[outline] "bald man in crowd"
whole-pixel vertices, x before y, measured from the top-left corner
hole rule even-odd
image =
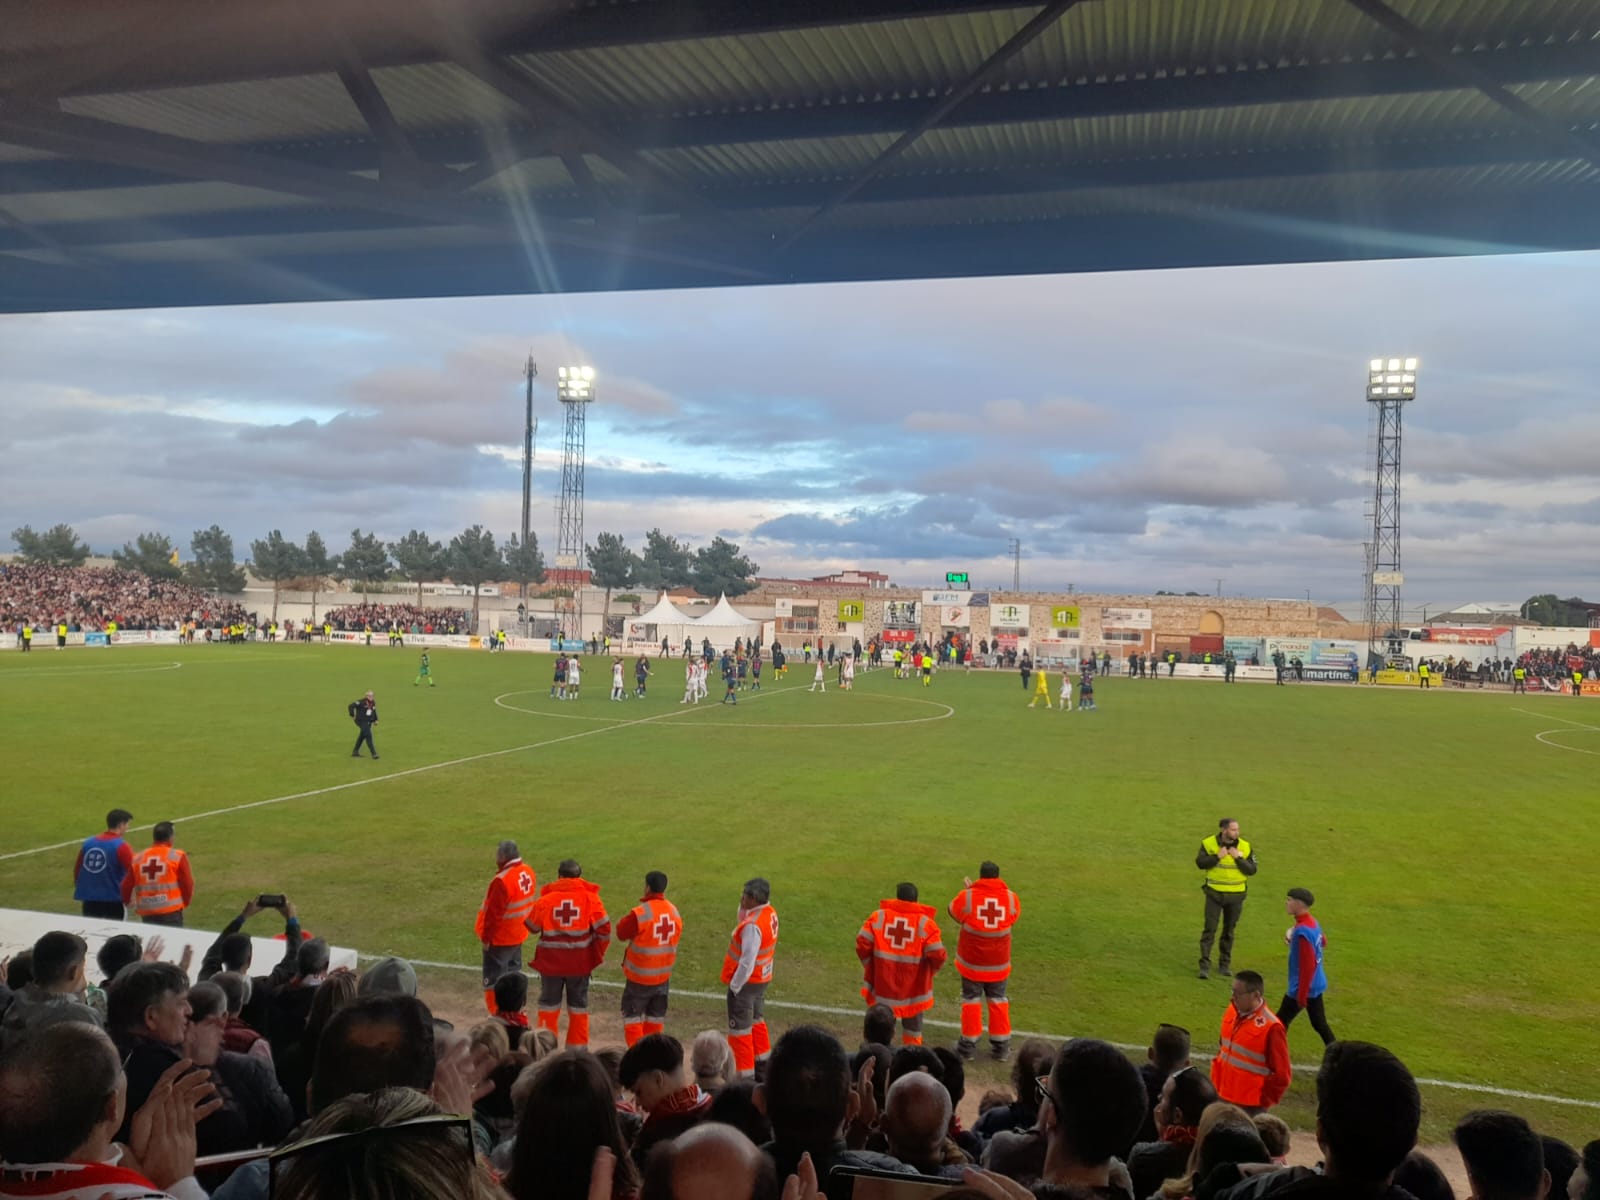
[[[962,1179],[962,1164],[946,1164],[944,1150],[953,1110],[950,1093],[939,1079],[923,1071],[913,1071],[895,1080],[888,1089],[884,1118],[884,1130],[890,1155],[924,1175],[955,1180]]]
[[[747,1136],[731,1126],[705,1122],[670,1142],[661,1143],[651,1154],[645,1172],[640,1200],[777,1200],[781,1192],[773,1163]]]

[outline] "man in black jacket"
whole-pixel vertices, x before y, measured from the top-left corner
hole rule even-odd
[[[116,1140],[126,1142],[129,1138],[132,1115],[146,1100],[165,1071],[185,1058],[184,1046],[191,1010],[187,998],[189,983],[184,971],[175,965],[161,962],[140,962],[124,968],[112,982],[107,994],[107,1028],[122,1058],[127,1082],[127,1097],[124,1122]]]
[[[358,726],[359,734],[352,753],[352,757],[359,757],[363,743],[368,747],[374,760],[379,759],[372,736],[372,726],[379,722],[373,692],[369,690],[362,699],[352,702],[348,707],[349,715]]]

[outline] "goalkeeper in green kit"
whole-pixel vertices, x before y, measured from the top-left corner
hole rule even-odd
[[[437,686],[430,672],[430,661],[428,653],[424,651],[421,656],[418,675],[414,681],[414,686],[419,686],[425,679],[430,687]]]

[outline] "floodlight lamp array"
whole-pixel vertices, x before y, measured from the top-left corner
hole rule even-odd
[[[563,366],[557,370],[557,387],[558,399],[564,402],[587,402],[593,399],[595,372],[591,366]]]
[[[1414,357],[1372,358],[1369,363],[1368,399],[1396,401],[1415,399],[1418,359]]]

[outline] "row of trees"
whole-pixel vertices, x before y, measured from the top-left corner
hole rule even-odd
[[[318,595],[328,577],[359,586],[365,600],[372,586],[393,578],[415,583],[420,602],[422,584],[446,578],[473,589],[473,616],[476,625],[481,587],[486,583],[509,580],[523,588],[546,580],[546,566],[534,533],[524,546],[515,533],[500,545],[491,531],[475,524],[443,543],[414,528],[397,541],[386,543],[373,533],[352,529],[348,548],[334,555],[316,530],[298,544],[276,530],[251,543],[247,565],[258,578],[273,584],[273,620],[284,586],[312,592],[313,620]],[[605,588],[607,609],[613,589],[636,587],[658,589],[692,586],[705,595],[740,595],[754,588],[757,565],[741,554],[739,547],[719,536],[699,550],[653,528],[641,553],[630,549],[620,535],[602,531],[584,551],[594,585]],[[154,531],[141,534],[111,555],[118,565],[156,579],[180,580],[212,592],[237,593],[244,589],[247,576],[236,561],[232,536],[216,525],[192,533],[189,562],[182,563],[170,536]],[[21,558],[26,563],[70,567],[83,566],[91,552],[70,526],[62,523],[41,534],[24,525],[11,533]]]

